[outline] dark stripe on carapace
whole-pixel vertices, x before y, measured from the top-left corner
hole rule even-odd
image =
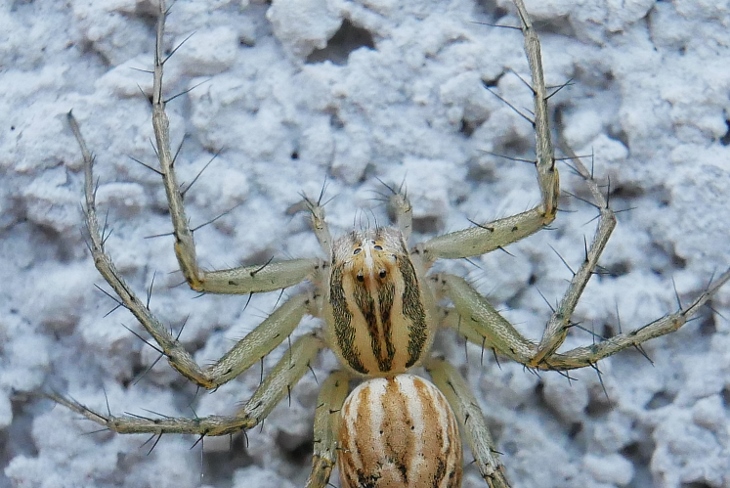
[[[381,343],[379,338],[377,314],[375,308],[375,303],[372,297],[364,286],[356,284],[353,295],[354,295],[355,304],[362,314],[366,323],[369,337],[370,337],[370,346],[376,359],[380,357],[381,353]]]
[[[386,351],[386,355],[382,358],[378,358],[379,368],[381,372],[386,372],[391,371],[393,359],[396,353],[396,349],[393,342],[392,320],[391,316],[395,295],[395,284],[391,281],[387,281],[381,285],[378,291],[378,297],[381,315],[383,339],[385,343]]]
[[[409,330],[409,341],[408,348],[409,358],[405,367],[412,367],[420,358],[423,353],[427,338],[427,326],[417,277],[411,261],[407,259],[398,260],[399,269],[404,283],[404,289],[402,297],[403,314],[412,321]]]
[[[392,340],[391,312],[394,298],[394,285],[389,282],[383,282],[376,278],[373,284],[377,289],[377,302],[364,285],[357,284],[354,292],[355,304],[361,312],[367,325],[372,350],[380,371],[385,372],[391,371],[395,350]]]
[[[361,361],[358,352],[354,347],[355,341],[355,329],[352,325],[352,316],[348,309],[343,287],[342,269],[343,265],[333,266],[330,281],[330,304],[332,307],[336,339],[343,357],[352,368],[356,371],[363,374],[367,374],[368,372]]]

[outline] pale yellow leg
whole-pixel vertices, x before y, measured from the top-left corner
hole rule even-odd
[[[338,439],[341,411],[344,402],[347,397],[350,375],[344,372],[340,371],[332,373],[322,385],[318,396],[314,427],[314,450],[312,462],[312,471],[304,488],[325,488],[328,483],[331,473],[337,461]]]
[[[194,434],[202,436],[221,436],[252,428],[261,422],[281,400],[289,394],[292,388],[307,371],[323,344],[320,339],[313,335],[308,335],[299,338],[278,362],[253,395],[234,416],[211,416],[199,418],[169,417],[150,418],[132,415],[115,416],[100,414],[70,399],[54,394],[48,396],[57,402],[114,432],[128,434],[139,433],[166,434],[170,433],[183,434]]]
[[[524,37],[525,50],[531,70],[534,110],[533,124],[536,132],[536,142],[535,146],[536,158],[535,163],[541,195],[541,202],[535,207],[525,212],[463,230],[436,237],[425,242],[417,251],[422,253],[428,263],[440,258],[461,258],[484,254],[522,239],[542,229],[554,220],[558,209],[559,189],[559,175],[556,166],[550,132],[547,101],[549,97],[545,85],[539,40],[528,16],[522,0],[514,0],[521,22],[521,26]]]
[[[499,459],[496,447],[492,439],[483,414],[471,390],[457,370],[449,363],[441,359],[431,359],[424,366],[431,376],[434,383],[446,397],[453,410],[456,417],[463,427],[462,431],[465,436],[481,475],[490,488],[510,488],[504,472],[504,468]]]
[[[525,338],[505,319],[495,310],[493,306],[462,278],[450,275],[440,275],[438,279],[446,294],[454,304],[454,309],[442,309],[442,325],[455,329],[470,341],[485,348],[491,349],[520,363],[533,368],[548,370],[567,370],[593,366],[599,361],[624,349],[640,345],[646,341],[675,331],[685,324],[725,284],[730,280],[730,269],[728,269],[701,295],[678,311],[632,331],[619,334],[588,346],[578,347],[562,353],[553,352],[545,356],[538,356],[539,346]],[[566,311],[568,321],[573,310]],[[560,339],[558,346],[563,343]]]
[[[160,169],[167,197],[175,240],[175,252],[182,272],[189,285],[196,291],[229,294],[239,294],[277,290],[299,283],[304,279],[315,275],[322,266],[321,259],[299,259],[268,263],[262,266],[241,267],[217,271],[205,271],[200,268],[197,262],[194,238],[184,209],[183,196],[175,174],[174,165],[175,160],[171,150],[169,131],[169,121],[165,111],[166,100],[163,95],[163,67],[168,58],[164,55],[163,38],[166,13],[164,3],[160,1],[160,10],[157,24],[152,101],[153,115],[152,120]]]

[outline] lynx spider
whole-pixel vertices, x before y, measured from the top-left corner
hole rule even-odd
[[[314,233],[328,259],[295,259],[218,271],[203,271],[198,267],[193,236],[183,206],[183,197],[174,172],[162,86],[163,65],[162,39],[166,14],[164,2],[160,2],[155,58],[153,96],[153,122],[157,151],[173,224],[177,259],[188,284],[197,292],[243,294],[281,290],[308,279],[314,290],[291,297],[212,366],[201,369],[180,343],[129,288],[106,253],[97,215],[92,171],[93,159],[70,112],[69,121],[81,148],[85,163],[86,220],[95,266],[123,303],[153,338],[173,368],[195,384],[212,390],[241,374],[287,338],[306,313],[325,320],[324,331],[300,337],[239,411],[230,417],[214,416],[192,419],[102,415],[70,399],[53,394],[54,401],[117,433],[187,433],[201,436],[220,436],[251,428],[260,423],[298,381],[323,347],[333,348],[344,369],[331,374],[322,385],[315,414],[313,467],[307,487],[325,487],[335,464],[339,465],[342,486],[421,486],[460,487],[462,463],[459,423],[483,478],[490,487],[510,487],[477,401],[458,372],[447,361],[429,356],[434,333],[439,326],[456,328],[471,341],[533,369],[565,371],[597,365],[598,360],[681,328],[730,278],[728,269],[703,294],[678,311],[628,333],[622,333],[598,343],[558,353],[571,325],[570,317],[616,223],[615,216],[585,166],[575,157],[574,169],[583,177],[601,214],[598,229],[562,300],[554,311],[538,344],[523,337],[465,279],[449,274],[427,275],[436,259],[454,259],[484,254],[536,233],[555,219],[558,204],[559,181],[548,124],[547,92],[542,71],[540,45],[522,0],[514,0],[520,19],[532,80],[538,180],[542,199],[537,206],[522,213],[427,240],[407,250],[411,229],[411,206],[406,196],[394,191],[389,203],[395,210],[395,227],[356,230],[333,241],[320,204],[307,201]],[[393,432],[383,434],[381,425],[367,423],[379,415],[393,418],[404,412],[411,417],[388,423]],[[434,384],[406,373],[419,364],[427,370]],[[415,427],[423,445],[417,448],[396,438],[415,439],[411,433]],[[348,396],[349,380],[360,377],[365,382]],[[383,395],[380,403],[367,401],[370,395]],[[451,301],[451,306],[440,306],[442,300]]]

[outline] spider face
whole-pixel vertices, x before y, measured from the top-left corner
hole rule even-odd
[[[410,258],[401,232],[396,228],[385,227],[370,230],[354,231],[336,240],[333,245],[331,269],[323,313],[326,323],[328,342],[345,366],[358,375],[377,376],[403,373],[419,362],[433,340],[434,301],[429,289],[424,284],[422,273],[418,273]]]

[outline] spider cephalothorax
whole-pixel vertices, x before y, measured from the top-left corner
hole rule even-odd
[[[354,231],[335,241],[333,247],[330,278],[323,311],[327,326],[328,342],[347,367],[361,375],[387,375],[403,373],[419,362],[432,343],[434,331],[434,301],[421,273],[417,272],[406,248],[406,244],[399,230],[387,227],[380,227],[372,230]]]

